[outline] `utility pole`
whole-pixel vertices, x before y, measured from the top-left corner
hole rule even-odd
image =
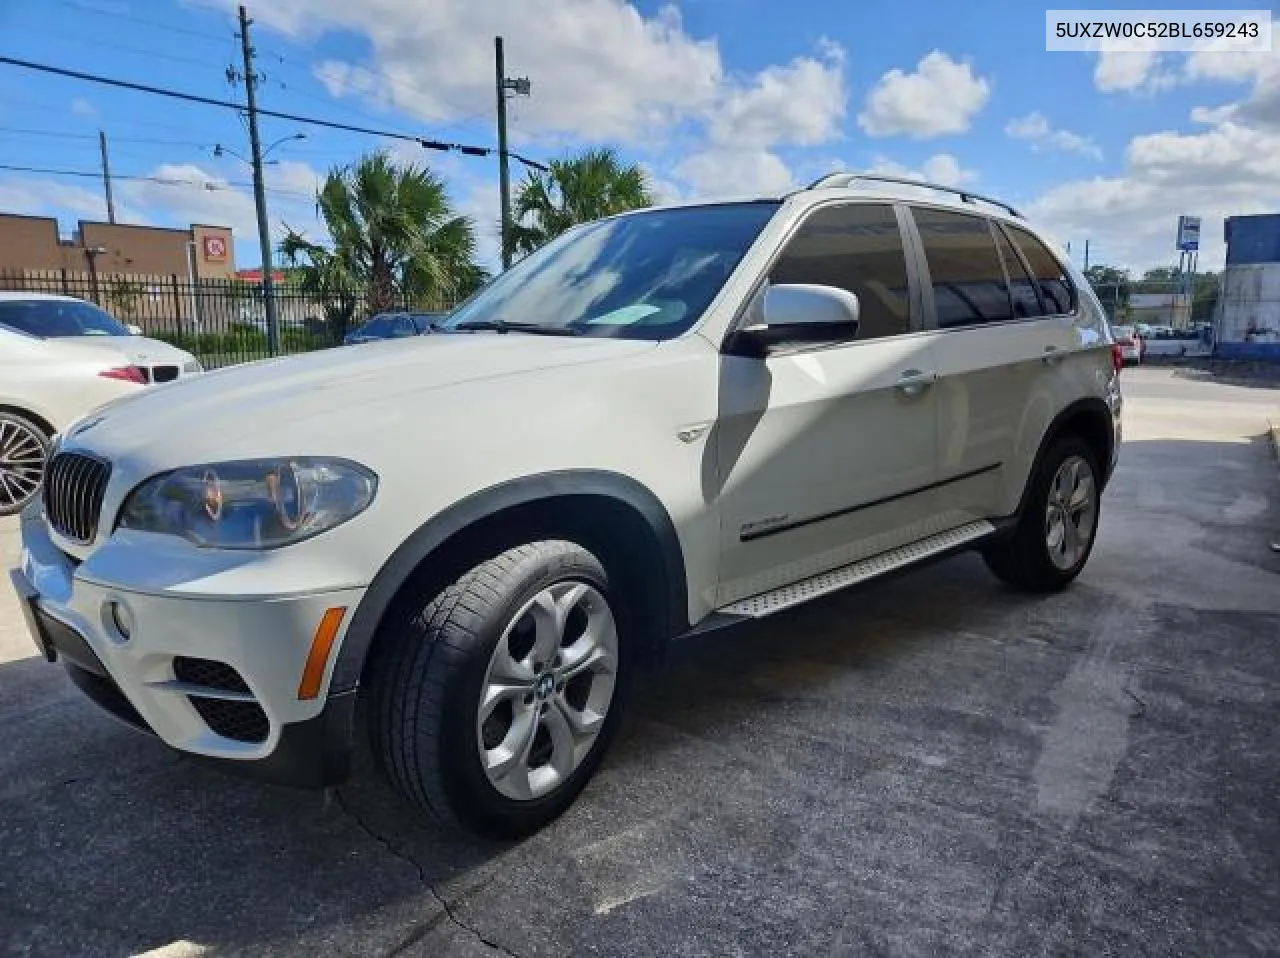
[[[1089,270],[1090,246],[1090,242],[1087,238],[1085,241],[1084,254],[1084,271]]]
[[[278,355],[280,350],[280,334],[272,271],[272,258],[266,204],[256,99],[256,85],[259,78],[253,67],[254,50],[251,44],[249,29],[252,22],[248,17],[245,6],[239,5],[240,36],[242,48],[255,202],[262,266],[262,293],[266,315],[269,355]]]
[[[511,261],[511,230],[509,164],[507,141],[506,86],[503,37],[499,36],[494,39],[495,51],[497,109],[501,216],[501,259],[503,270],[509,268]]]
[[[509,166],[509,155],[507,141],[506,97],[509,90],[520,95],[530,95],[531,85],[529,78],[507,78],[505,74],[503,37],[499,36],[494,39],[496,88],[501,215],[501,254],[503,270],[510,267],[512,253]]]
[[[108,222],[112,224],[116,223],[115,209],[114,207],[107,141],[105,132],[100,130],[99,137],[104,187]]]

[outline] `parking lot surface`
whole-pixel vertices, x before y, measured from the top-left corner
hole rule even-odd
[[[1073,589],[1035,600],[1004,589],[972,555],[676,647],[669,668],[638,680],[627,722],[600,774],[560,822],[521,844],[491,844],[443,831],[402,803],[368,770],[332,795],[258,786],[199,767],[101,714],[73,689],[60,668],[36,658],[6,582],[0,588],[0,952],[42,955],[355,954],[359,955],[1096,954],[1256,954],[1280,952],[1280,555],[1280,476],[1265,437],[1268,415],[1280,418],[1280,389],[1205,381],[1179,369],[1127,370],[1126,446],[1104,501],[1097,551]],[[17,559],[16,523],[0,519],[0,561]]]

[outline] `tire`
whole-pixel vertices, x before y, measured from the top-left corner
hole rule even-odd
[[[623,712],[630,670],[628,642],[622,636],[606,570],[592,554],[572,542],[553,540],[520,545],[474,567],[435,597],[409,604],[409,612],[384,627],[368,676],[371,749],[389,781],[405,798],[452,825],[459,825],[493,838],[512,838],[529,834],[556,818],[572,803],[600,763]],[[481,701],[487,693],[497,702],[482,722]]]
[[[0,516],[16,515],[38,494],[43,478],[49,450],[49,439],[42,428],[30,420],[16,413],[0,410]]]
[[[1088,560],[1095,540],[1100,512],[1099,470],[1094,453],[1084,441],[1073,435],[1056,439],[1033,469],[1022,513],[1012,533],[982,550],[988,568],[1001,580],[1022,591],[1044,593],[1060,591],[1076,578]],[[1087,501],[1076,506],[1082,479],[1087,479]],[[1059,481],[1071,482],[1066,509],[1062,506],[1064,485],[1054,486]],[[1073,483],[1065,472],[1071,464],[1078,464],[1079,471]]]

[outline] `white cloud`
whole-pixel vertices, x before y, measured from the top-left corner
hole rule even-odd
[[[7,176],[0,180],[0,211],[35,216],[68,216],[90,220],[106,220],[105,200],[102,191],[36,176]],[[74,223],[64,221],[61,225],[63,229],[70,230]],[[116,211],[123,216],[125,211],[118,205]]]
[[[1029,141],[1033,150],[1051,149],[1082,154],[1097,159],[1102,159],[1102,152],[1093,140],[1067,130],[1052,128],[1047,118],[1037,111],[1024,116],[1010,120],[1005,129],[1006,134],[1013,138]]]
[[[78,117],[95,120],[100,116],[99,111],[87,98],[77,97],[72,100],[70,109],[72,114]]]
[[[744,85],[731,85],[713,108],[709,128],[710,137],[716,144],[765,147],[779,142],[805,146],[817,145],[838,138],[848,97],[844,79],[844,51],[837,45],[827,40],[822,44],[819,57],[797,57],[788,65],[767,67]]]
[[[375,96],[426,122],[455,121],[493,108],[493,36],[505,35],[507,75],[531,77],[533,96],[520,99],[521,129],[543,137],[566,133],[582,138],[641,142],[681,120],[704,113],[713,105],[725,75],[716,41],[689,36],[676,6],[663,6],[650,17],[621,0],[544,0],[535,10],[498,0],[441,3],[430,0],[277,0],[254,9],[260,30],[272,28],[305,40],[333,30],[349,30],[367,37],[373,52],[368,64],[326,62],[321,77],[331,91]],[[228,9],[234,0],[204,0]]]
[[[987,103],[991,90],[990,82],[974,73],[971,64],[954,60],[946,53],[935,50],[921,59],[914,74],[898,69],[890,70],[879,79],[869,94],[858,121],[863,130],[873,136],[904,135],[919,139],[964,132],[968,129],[973,118]]]
[[[1251,93],[1243,100],[1213,108],[1197,107],[1192,110],[1192,119],[1197,122],[1207,123],[1222,122],[1228,119],[1270,128],[1280,129],[1280,49],[1265,53],[1226,53],[1215,51],[1202,51],[1189,55],[1185,67],[1185,76],[1188,81],[1216,81],[1232,83],[1253,82]]]
[[[918,169],[909,167],[885,157],[877,157],[871,167],[871,172],[936,183],[947,186],[959,186],[974,181],[978,177],[976,171],[964,168],[956,157],[948,153],[938,153],[925,160]]]
[[[1051,189],[1029,206],[1029,214],[1052,230],[1061,241],[1091,239],[1097,252],[1095,259],[1140,270],[1155,265],[1167,265],[1176,258],[1173,243],[1177,215],[1190,214],[1203,216],[1201,268],[1219,268],[1223,260],[1222,221],[1225,216],[1273,211],[1280,202],[1280,133],[1225,122],[1206,132],[1191,134],[1163,132],[1133,138],[1127,151],[1125,172],[1119,176],[1067,182]]]
[[[785,163],[775,154],[767,150],[712,148],[688,156],[675,167],[674,176],[688,185],[690,194],[697,196],[727,196],[774,193],[793,188],[796,179]]]
[[[658,173],[651,164],[643,162],[639,164],[644,174],[655,203],[659,205],[680,202],[684,197],[684,190],[671,179]]]

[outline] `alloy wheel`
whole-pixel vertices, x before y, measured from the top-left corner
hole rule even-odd
[[[1051,483],[1046,507],[1045,540],[1049,556],[1054,566],[1063,571],[1074,568],[1087,550],[1095,531],[1097,512],[1097,488],[1091,464],[1081,455],[1071,455],[1061,463]]]
[[[13,511],[33,497],[39,488],[44,476],[46,456],[42,437],[31,427],[22,422],[9,419],[0,419],[0,510]]]
[[[475,724],[481,763],[490,784],[508,799],[528,801],[545,796],[565,782],[588,755],[605,722],[613,698],[618,663],[618,639],[615,618],[602,593],[582,581],[565,580],[541,589],[512,619],[495,647],[485,677]]]

